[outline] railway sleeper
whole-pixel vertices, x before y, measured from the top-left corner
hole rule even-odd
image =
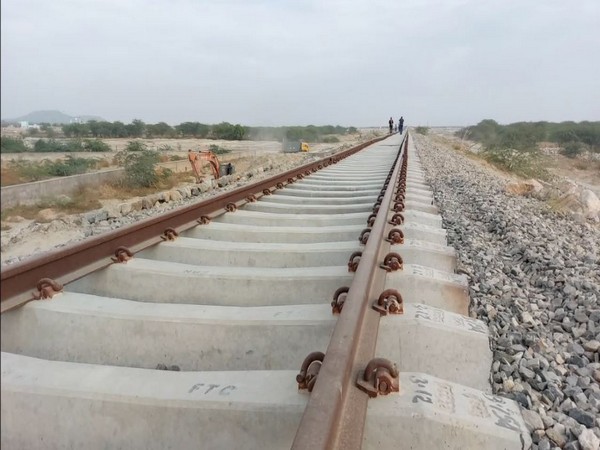
[[[363,246],[357,240],[321,243],[264,243],[219,241],[194,238],[180,237],[174,241],[167,241],[140,252],[134,257],[196,265],[251,267],[278,267],[283,268],[346,265],[350,254],[362,250]],[[419,264],[433,268],[452,272],[455,267],[455,253],[453,248],[418,240],[405,240],[404,245],[395,245],[390,248],[392,252],[402,252],[404,262],[408,264]]]
[[[335,183],[325,184],[314,182],[309,182],[307,177],[288,186],[285,189],[293,190],[298,189],[305,190],[332,191],[349,191],[351,192],[369,190],[381,190],[382,183],[377,181],[360,183],[362,184],[351,183],[347,181],[343,181]]]
[[[352,276],[345,266],[302,267],[288,268],[265,268],[210,266],[200,266],[138,258],[133,258],[125,264],[114,264],[102,270],[91,274],[68,285],[67,291],[122,298],[144,302],[217,305],[222,306],[268,306],[298,304],[319,304],[329,297],[338,287],[350,283]],[[131,290],[132,285],[137,287]]]
[[[249,211],[256,211],[274,213],[283,213],[293,211],[297,214],[332,214],[363,213],[371,213],[373,206],[373,201],[367,201],[362,203],[342,204],[311,205],[295,204],[286,204],[263,202],[249,203],[244,208]]]
[[[213,240],[228,240],[232,242],[277,243],[312,243],[356,240],[366,225],[367,214],[363,223],[358,225],[347,225],[318,227],[309,225],[293,227],[289,226],[249,225],[225,222],[215,220],[208,224],[180,233],[181,236]],[[440,245],[446,245],[446,231],[434,226],[423,225],[410,216],[405,218],[405,222],[400,227],[403,231],[405,238],[431,242]],[[230,217],[221,220],[235,221],[237,213],[223,215]],[[272,220],[277,222],[277,217]]]
[[[388,359],[397,363],[403,372],[421,372],[486,392],[490,392],[489,373],[492,361],[487,326],[481,321],[419,303],[403,303],[403,314],[390,314],[381,318],[377,340],[377,354],[384,355]]]
[[[413,264],[404,264],[403,270],[392,272],[387,275],[385,283],[385,289],[397,289],[402,295],[405,303],[420,303],[452,312],[468,316],[469,299],[468,294],[468,283],[465,275],[459,275],[444,271],[433,269],[425,266]]]
[[[247,226],[262,226],[275,227],[282,226],[308,228],[314,227],[323,228],[321,227],[360,225],[364,225],[368,216],[368,212],[364,212],[330,215],[332,214],[295,214],[283,213],[275,214],[266,212],[252,211],[246,209],[242,209],[233,214],[223,214],[212,220],[217,223],[224,223],[239,224]]]
[[[176,365],[182,370],[232,370],[293,369],[305,355],[316,349],[325,350],[337,316],[332,315],[329,305],[299,305],[275,307],[214,307],[191,305],[140,304],[133,301],[66,292],[51,301],[33,303],[10,314],[2,324],[3,350],[43,359],[153,369],[159,364]],[[395,361],[406,371],[422,371],[454,381],[463,380],[465,385],[482,389],[487,383],[491,359],[486,328],[481,322],[420,304],[405,304],[404,315],[390,315],[382,319],[378,341],[378,350]],[[470,352],[463,352],[468,345]]]
[[[76,447],[101,448],[109,435],[113,447],[136,449],[162,449],[167,441],[172,448],[195,448],[200,442],[205,449],[237,448],[242,441],[245,449],[278,449],[290,447],[309,395],[297,389],[295,378],[297,371],[175,372],[48,361],[2,352],[3,397],[2,408],[3,424],[18,418],[18,423],[35,423],[36,427],[12,427],[10,434],[2,432],[2,445],[36,448],[41,435],[56,448]],[[400,372],[400,393],[371,400],[368,406],[363,448],[395,448],[399,442],[409,443],[414,448],[522,449],[529,436],[515,402],[421,373]]]
[[[3,351],[46,359],[82,363],[155,369],[157,364],[176,365],[183,371],[296,369],[300,361],[314,349],[326,350],[337,316],[332,315],[329,301],[311,305],[290,305],[259,307],[232,307],[178,304],[146,303],[116,298],[69,292],[65,292],[48,301],[31,302],[22,308],[3,314],[1,331]]]
[[[342,198],[351,198],[356,194],[363,196],[373,196],[377,197],[380,193],[381,187],[368,189],[363,189],[359,191],[342,191],[328,190],[301,188],[298,187],[292,188],[295,184],[287,186],[285,195],[288,196],[318,198],[337,197]]]
[[[313,207],[317,210],[324,208],[330,208],[334,212],[343,205],[351,205],[355,206],[362,205],[367,205],[366,211],[371,211],[377,197],[358,197],[354,199],[349,199],[342,197],[328,197],[319,199],[298,197],[288,195],[274,194],[263,199],[261,204],[269,206],[276,205],[276,208],[297,209],[301,207],[300,211],[309,210]],[[438,210],[436,206],[432,205],[430,201],[412,200],[408,198],[405,204],[407,210],[413,210],[433,214],[437,214]],[[255,208],[249,210],[266,211],[263,209]]]
[[[285,188],[281,193],[277,192],[273,195],[267,196],[261,199],[264,203],[281,203],[291,205],[331,205],[335,204],[342,205],[346,204],[367,203],[372,206],[375,202],[380,192],[377,192],[373,194],[367,195],[361,192],[359,196],[347,197],[339,196],[341,197],[321,197],[299,196],[289,195]]]

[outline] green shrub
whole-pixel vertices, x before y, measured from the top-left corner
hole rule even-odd
[[[59,161],[49,162],[46,164],[49,175],[59,177],[79,174],[87,172],[87,170],[96,166],[97,161],[93,159],[72,157],[70,154],[64,161]]]
[[[40,163],[36,162],[22,160],[16,161],[12,160],[10,164],[11,168],[17,173],[19,177],[27,182],[38,181],[44,179],[51,177],[48,172],[47,167],[44,162]]]
[[[322,142],[325,143],[339,143],[340,141],[338,137],[334,136],[326,136],[322,138]]]
[[[584,151],[584,147],[582,143],[577,141],[573,141],[565,144],[564,145],[560,152],[563,155],[570,158],[574,158]]]
[[[427,135],[429,131],[429,127],[419,126],[415,128],[416,133],[423,135]]]
[[[246,133],[246,129],[242,125],[236,124],[235,125],[227,122],[223,122],[219,124],[213,125],[211,130],[213,137],[217,139],[230,140],[243,140]]]
[[[86,151],[82,141],[78,139],[62,142],[52,139],[44,140],[46,139],[40,139],[35,142],[33,151],[38,152],[82,152]]]
[[[135,140],[133,141],[129,141],[124,149],[129,152],[139,152],[148,150],[147,145],[144,143],[140,141]]]
[[[146,149],[139,151],[121,151],[115,157],[118,162],[123,165],[125,171],[126,183],[131,187],[155,187],[159,180],[156,170],[156,165],[160,160],[158,152]]]
[[[57,177],[68,176],[87,172],[91,168],[95,168],[98,162],[97,160],[89,158],[80,158],[69,156],[64,160],[52,161],[48,160],[44,160],[40,162],[34,161],[28,161],[22,160],[9,162],[11,169],[16,171],[20,178],[28,182],[41,180],[53,177]]]
[[[97,139],[87,139],[83,141],[83,147],[85,151],[94,152],[110,152],[111,150],[110,146],[101,140]]]
[[[288,140],[293,141],[316,142],[319,140],[320,135],[326,133],[321,133],[321,130],[317,127],[310,125],[305,127],[289,127],[286,129],[285,136]]]
[[[500,137],[505,140],[514,139],[512,148],[522,145],[531,147],[535,143],[544,141],[557,143],[562,146],[570,142],[580,142],[588,146],[591,152],[600,151],[600,121],[591,122],[585,121],[577,123],[570,121],[558,123],[546,122],[519,122],[506,125],[501,125],[493,120],[486,119],[473,126],[464,128],[455,134],[459,137],[473,140],[481,143],[485,146],[489,146],[497,141]]]
[[[523,177],[545,179],[549,178],[549,173],[545,167],[540,154],[536,151],[523,151],[510,148],[488,147],[482,153],[483,158],[500,169],[510,172]]]
[[[172,176],[174,172],[170,169],[162,167],[159,173],[159,177],[161,180],[165,180],[169,179]]]
[[[18,138],[4,137],[0,137],[0,153],[18,153],[30,151],[30,150],[25,144],[23,139]]]
[[[217,155],[226,154],[231,152],[231,150],[224,148],[214,144],[212,144],[209,146],[209,150]]]
[[[48,140],[40,139],[35,142],[34,147],[34,152],[63,152],[64,148],[62,144],[55,140],[52,139]]]

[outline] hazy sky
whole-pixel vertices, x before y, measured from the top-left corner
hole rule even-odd
[[[40,109],[57,109],[71,115],[92,114],[111,120],[179,123],[186,120],[213,123],[225,121],[250,125],[334,124],[362,126],[386,125],[388,117],[404,115],[408,125],[465,125],[490,117],[504,123],[525,120],[600,120],[600,0],[591,0],[225,0],[1,0],[1,117],[10,118]]]

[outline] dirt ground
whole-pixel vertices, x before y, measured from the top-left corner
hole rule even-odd
[[[163,145],[169,145],[174,149],[160,152],[167,155],[178,155],[184,159],[181,163],[187,169],[187,149],[208,150],[210,145],[215,145],[232,151],[218,156],[221,163],[231,162],[235,167],[236,173],[243,173],[253,168],[272,164],[276,166],[284,164],[300,165],[310,157],[336,149],[347,148],[374,137],[370,134],[339,136],[340,143],[324,144],[325,143],[310,144],[310,153],[283,153],[281,143],[270,141],[220,141],[201,139],[166,139],[148,140],[149,148],[157,148]],[[38,215],[38,220],[26,219],[18,216],[8,217],[2,223],[2,242],[0,255],[2,263],[47,251],[71,241],[85,238],[85,231],[76,217],[45,210]],[[37,160],[50,159],[62,159],[69,155],[104,159],[112,163],[115,152],[107,153],[49,153],[1,154],[2,164],[13,159]],[[125,147],[129,139],[109,139],[105,141],[117,151]],[[100,202],[105,207],[122,202],[122,199],[112,198],[103,198]],[[44,220],[43,216],[58,218],[64,223],[55,227],[50,219]],[[205,167],[207,173],[210,171]]]
[[[222,163],[232,162],[236,169],[236,173],[242,173],[252,168],[272,163],[276,165],[284,163],[300,164],[311,155],[354,145],[374,136],[361,135],[341,136],[338,144],[312,144],[310,153],[283,154],[280,143],[271,141],[218,141],[202,139],[168,139],[146,140],[150,147],[155,148],[165,145],[171,146],[172,150],[160,152],[169,156],[176,155],[186,159],[180,162],[187,168],[187,149],[208,150],[210,145],[216,145],[232,152],[218,156]],[[50,220],[31,220],[20,217],[10,217],[2,223],[2,243],[0,255],[2,263],[15,258],[21,258],[47,251],[72,240],[84,238],[84,231],[73,216],[59,215],[66,226],[54,228]],[[550,149],[547,156],[551,170],[555,175],[569,179],[593,191],[600,197],[600,161],[589,161],[567,158]],[[112,163],[115,152],[107,153],[52,154],[44,153],[1,154],[2,165],[13,159],[39,160],[46,159],[60,159],[69,155],[100,158]],[[455,128],[431,128],[429,136],[441,143],[450,143],[453,147],[465,143],[453,135]],[[110,139],[106,142],[116,150],[123,149],[130,139]],[[472,157],[509,180],[514,179],[513,175],[500,171],[473,154]],[[120,202],[122,198],[102,198],[101,203],[104,207]],[[469,142],[463,148],[471,150],[466,154],[478,149]],[[45,215],[56,216],[54,211],[44,211]]]
[[[541,149],[545,156],[547,167],[551,174],[557,177],[569,180],[583,187],[591,190],[600,198],[600,160],[587,159],[583,157],[572,158],[568,158],[558,153],[559,149],[552,144],[542,144]],[[480,149],[480,145],[469,141],[463,141],[453,134],[459,128],[441,128],[439,129],[431,128],[430,133],[434,139],[439,139],[441,142],[450,143],[454,146],[461,146],[462,149],[477,154]],[[510,179],[516,178],[512,175],[500,171],[484,161],[480,162],[490,168],[490,169],[502,174],[505,178]]]
[[[214,145],[229,150],[233,153],[239,153],[250,156],[265,153],[282,153],[282,143],[275,141],[233,141],[202,139],[137,139],[147,145],[149,149],[157,150],[169,146],[170,150],[161,150],[162,154],[186,157],[188,150],[201,151],[209,150],[210,146]],[[38,153],[31,152],[25,153],[6,153],[0,154],[2,163],[12,160],[23,160],[34,161],[63,159],[70,155],[74,157],[81,157],[105,159],[111,162],[116,152],[124,149],[132,139],[125,138],[121,139],[103,139],[114,151],[106,152]],[[317,143],[310,143],[310,152],[320,152],[346,144],[351,144],[361,139],[365,135],[357,134],[337,136],[340,142],[335,144]]]
[[[585,160],[578,158],[572,159],[558,154],[551,157],[550,168],[551,172],[560,177],[566,178],[586,188],[592,190],[600,199],[600,161],[595,161]]]

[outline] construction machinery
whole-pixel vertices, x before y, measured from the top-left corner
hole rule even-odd
[[[283,153],[309,152],[309,144],[305,142],[301,141],[293,141],[284,139],[282,145]]]
[[[218,158],[212,151],[206,150],[206,151],[190,152],[189,160],[198,182],[201,178],[202,161],[206,161],[208,162],[214,179],[218,179],[222,176],[234,174],[234,166],[230,163],[221,165]]]
[[[219,179],[221,175],[220,166],[219,160],[216,155],[212,152],[207,150],[207,151],[198,151],[200,161],[206,161],[209,163],[211,170],[214,179]]]

